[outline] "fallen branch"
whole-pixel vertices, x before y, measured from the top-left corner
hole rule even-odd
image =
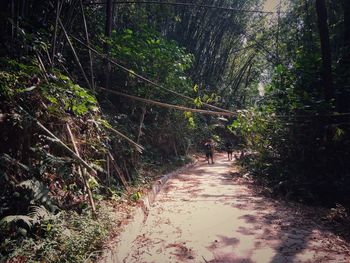
[[[80,62],[79,58],[71,41],[68,35],[62,22],[60,18],[58,18],[59,23],[63,31],[65,37],[73,53],[74,59],[75,59],[82,74],[89,88],[91,89],[91,86],[84,70]]]
[[[132,178],[131,178],[129,173],[127,167],[125,159],[124,160],[123,162],[126,175],[129,181],[132,181]]]
[[[161,102],[142,98],[124,93],[112,90],[100,87],[98,89],[102,90],[121,96],[134,100],[144,102],[144,103],[156,105],[162,107],[175,109],[183,111],[188,111],[193,112],[210,115],[223,116],[232,116],[237,114],[235,113],[219,111],[204,110],[200,109],[190,108],[183,106],[182,106],[171,104]]]
[[[204,257],[203,255],[202,257],[205,262],[205,263],[209,263]]]
[[[109,187],[111,183],[110,180],[110,159],[108,155],[107,154],[106,160],[106,164],[107,176],[108,185]]]
[[[87,44],[90,45],[89,33],[88,32],[87,23],[86,19],[85,14],[83,3],[83,2],[84,1],[80,0],[80,5],[82,13],[82,15],[84,26],[85,31],[86,39]],[[93,68],[92,53],[90,49],[88,49],[89,58],[90,66],[91,84],[92,90],[94,90],[94,73]]]
[[[221,10],[233,12],[256,13],[270,15],[277,13],[278,12],[271,11],[259,10],[255,9],[255,10],[240,8],[227,7],[223,6],[213,5],[204,4],[190,3],[182,2],[154,1],[113,1],[113,4],[121,5],[126,4],[133,4],[133,5],[137,4],[141,5],[142,4],[165,5],[176,6],[182,6],[190,8],[190,7],[195,8],[204,8],[208,9]],[[88,2],[84,4],[86,5],[106,5],[106,2],[100,2],[92,1],[94,2]],[[279,13],[285,13],[287,12],[279,11]]]
[[[94,175],[97,175],[97,172],[84,160],[79,156],[64,143],[56,136],[49,130],[43,125],[35,118],[32,116],[26,111],[23,108],[19,107],[21,111],[25,113],[38,127],[46,133],[53,138],[54,138],[58,145],[59,145],[69,153],[70,153],[71,157],[83,166],[90,172]]]
[[[106,55],[101,53],[94,48],[89,45],[85,44],[84,42],[77,38],[73,36],[71,36],[71,37],[82,45],[89,49],[94,53],[102,58],[106,59],[107,60],[112,64],[122,69],[132,75],[140,79],[145,82],[150,84],[156,87],[169,93],[171,93],[184,99],[188,100],[192,102],[194,101],[194,99],[190,97],[170,89],[166,88],[163,86],[139,74],[134,72],[134,71],[127,68],[121,64],[114,60],[110,58]],[[202,102],[202,105],[215,110],[230,113],[231,115],[235,115],[238,113],[230,111],[204,102]]]
[[[143,153],[141,152],[145,149],[143,147],[132,140],[125,135],[113,128],[108,126],[107,128],[115,133],[119,136],[126,140],[135,147],[135,148],[139,153]]]
[[[93,214],[95,216],[97,215],[96,210],[95,204],[93,198],[90,186],[89,187],[88,181],[86,177],[87,172],[86,171],[82,172],[80,166],[78,166],[78,172],[82,179],[85,186],[86,187],[89,199]],[[68,123],[67,122],[66,126],[75,151],[76,155],[80,157],[80,153],[79,152],[76,144],[75,139]]]
[[[115,160],[112,154],[108,151],[108,155],[110,159],[112,164],[118,175],[121,180],[122,184],[123,184],[127,191],[128,192],[130,192],[130,189],[128,184],[121,170],[118,165],[117,165]]]
[[[42,74],[46,82],[48,82],[47,73],[46,69],[42,60],[38,52],[36,50],[35,54],[39,64],[38,64],[40,69],[42,72]]]
[[[52,61],[51,65],[53,68],[54,64],[56,51],[56,43],[58,28],[58,21],[60,14],[62,6],[61,4],[60,6],[60,2],[61,1],[57,0],[56,5],[56,15],[55,22],[54,33],[52,43],[52,56],[51,61]]]

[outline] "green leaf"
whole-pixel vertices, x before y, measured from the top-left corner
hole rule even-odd
[[[284,70],[284,69],[283,65],[279,64],[276,68],[276,73],[278,74],[282,74]]]
[[[88,184],[91,189],[94,189],[98,187],[99,185],[99,184],[95,178],[91,176],[88,180]]]
[[[139,200],[140,199],[142,195],[141,196],[141,191],[140,193],[139,191],[131,195],[131,200],[135,201],[135,202]]]
[[[336,127],[336,129],[333,139],[335,141],[339,141],[344,137],[345,133],[346,132],[342,129],[338,127]]]
[[[239,120],[235,120],[232,124],[232,127],[236,129],[238,129],[241,125],[240,121]]]
[[[126,33],[130,35],[134,33],[133,32],[131,29],[126,29],[125,32]]]
[[[201,99],[202,98],[198,97],[194,99],[194,103],[198,108],[202,106],[202,104],[203,104]]]

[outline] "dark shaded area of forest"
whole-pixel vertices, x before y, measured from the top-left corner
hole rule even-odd
[[[308,1],[296,2],[291,5],[291,11],[281,19],[278,27],[279,37],[284,43],[279,46],[277,59],[281,62],[275,68],[271,83],[267,86],[264,98],[257,102],[254,112],[242,112],[243,123],[238,120],[232,126],[244,128],[240,131],[258,153],[251,160],[247,160],[255,172],[265,174],[269,184],[273,189],[289,197],[293,197],[304,201],[322,205],[333,205],[335,201],[349,204],[349,168],[347,160],[349,156],[349,49],[349,27],[347,23],[349,12],[348,2],[337,2],[317,1],[313,4]]]
[[[247,153],[238,161],[273,195],[304,203],[338,209],[345,223],[350,202],[350,38],[350,1],[306,0],[283,1],[271,12],[262,11],[263,1],[195,0],[167,4],[111,1],[59,0],[46,1],[24,0],[5,0],[0,2],[0,186],[0,257],[25,262],[46,258],[48,262],[80,262],[95,258],[113,226],[107,204],[127,199],[130,203],[139,199],[142,186],[153,181],[157,175],[188,162],[188,152],[202,151],[203,142],[211,137],[222,150],[227,140]]]

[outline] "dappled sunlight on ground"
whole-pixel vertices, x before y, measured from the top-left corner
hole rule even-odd
[[[311,220],[303,217],[282,204],[264,197],[258,196],[244,184],[232,180],[231,166],[232,162],[228,162],[223,155],[218,155],[216,162],[212,165],[208,165],[203,161],[185,173],[180,174],[169,180],[162,190],[150,212],[142,232],[135,241],[125,262],[157,262],[161,263],[170,262],[221,262],[225,263],[236,262],[338,262],[349,262],[349,246],[344,242],[329,232],[323,230]]]

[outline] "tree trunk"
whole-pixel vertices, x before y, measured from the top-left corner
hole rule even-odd
[[[342,5],[344,13],[344,32],[343,36],[344,42],[343,46],[341,59],[339,64],[338,73],[339,71],[337,78],[339,87],[341,92],[337,99],[338,109],[341,112],[348,112],[350,108],[349,104],[350,96],[350,78],[349,74],[350,70],[350,0],[343,0]]]
[[[110,38],[112,34],[113,11],[113,1],[111,0],[107,0],[106,9],[106,17],[105,32],[105,36],[108,38]],[[111,65],[106,59],[105,62],[105,88],[109,89],[110,85],[110,79]],[[104,52],[108,57],[110,50],[110,45],[107,43],[105,43],[104,46]]]
[[[80,6],[82,14],[83,21],[85,33],[86,42],[90,47],[90,39],[85,14],[83,3],[83,0],[80,0]],[[92,57],[92,53],[90,49],[88,49],[89,59],[90,65],[90,69],[91,87],[93,91],[95,89],[94,78],[93,64]]]
[[[140,141],[140,140],[142,132],[142,127],[143,125],[146,112],[146,107],[142,107],[142,111],[140,121],[138,132],[137,139],[136,143],[137,142],[139,145]]]
[[[343,0],[344,19],[344,44],[349,50],[350,48],[350,1],[348,0]]]
[[[349,0],[345,0],[343,1],[344,19],[344,52],[342,60],[342,64],[346,67],[344,68],[348,68],[350,64],[350,2]]]
[[[6,51],[5,50],[5,42],[7,41],[7,37],[9,36],[12,31],[12,26],[9,22],[8,18],[11,16],[11,12],[12,2],[6,1],[0,1],[0,56],[5,56]]]
[[[332,65],[331,50],[329,36],[329,31],[327,21],[327,11],[326,7],[325,0],[316,0],[316,8],[318,19],[318,25],[321,45],[322,59],[323,65],[322,65],[324,88],[324,93],[326,101],[330,102],[332,98],[334,98],[333,82],[332,77]]]
[[[144,106],[143,108],[142,106],[142,111],[140,121],[137,137],[136,143],[139,144],[140,142],[141,137],[142,133],[142,128],[144,121],[146,113],[146,106]],[[139,155],[137,152],[135,152],[133,158],[133,163],[136,164],[138,162],[139,158],[138,159]]]

